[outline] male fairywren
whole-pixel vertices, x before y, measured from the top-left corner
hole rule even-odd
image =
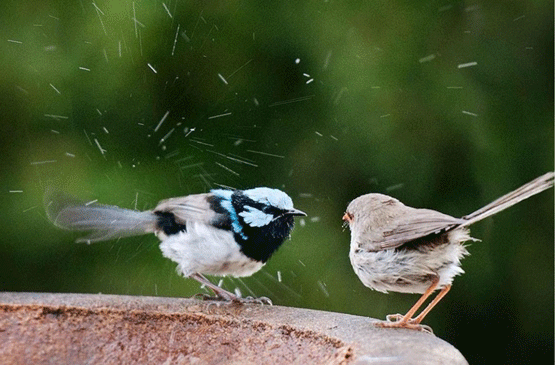
[[[164,256],[177,263],[177,271],[186,277],[192,278],[210,288],[218,298],[228,301],[243,301],[234,294],[223,289],[206,279],[203,274],[240,277],[249,276],[261,269],[274,252],[278,249],[289,236],[294,224],[294,216],[305,216],[305,213],[293,207],[292,199],[282,191],[264,187],[245,190],[217,189],[207,193],[174,198],[163,200],[152,210],[142,212],[113,206],[93,204],[84,204],[59,192],[47,194],[45,201],[47,214],[50,220],[58,227],[71,230],[92,231],[90,235],[76,241],[88,243],[144,234],[153,233],[161,240],[160,248]]]

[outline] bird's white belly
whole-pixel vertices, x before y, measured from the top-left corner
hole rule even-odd
[[[232,232],[197,223],[192,222],[187,224],[187,232],[183,232],[163,238],[160,248],[164,256],[177,263],[177,270],[185,276],[195,273],[222,276],[229,275],[237,277],[249,276],[260,269],[265,264],[249,258],[242,253],[239,246],[235,240]]]

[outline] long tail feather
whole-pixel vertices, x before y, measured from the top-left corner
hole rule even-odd
[[[554,186],[554,172],[550,172],[543,175],[515,190],[501,197],[480,209],[462,218],[467,221],[462,224],[462,226],[468,226],[476,222],[486,218],[512,206],[530,197],[550,188]]]
[[[45,195],[45,205],[48,218],[58,227],[69,230],[86,231],[91,231],[90,235],[77,239],[77,242],[84,242],[89,243],[130,236],[141,235],[149,232],[153,232],[156,222],[157,217],[150,211],[141,212],[112,206],[95,204],[86,204],[60,192],[50,191]]]

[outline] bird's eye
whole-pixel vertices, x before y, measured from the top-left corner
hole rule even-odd
[[[345,213],[342,218],[345,222],[350,223],[352,222],[354,217],[353,214],[349,213],[350,212],[345,212]]]

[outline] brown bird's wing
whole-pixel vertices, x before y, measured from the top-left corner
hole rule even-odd
[[[391,200],[388,204],[382,204],[375,206],[372,212],[368,215],[366,229],[363,228],[356,240],[359,244],[360,248],[372,251],[376,251],[398,247],[413,240],[451,229],[465,222],[464,221],[436,211],[427,209],[418,209],[406,206],[398,201]]]
[[[374,242],[382,249],[394,248],[413,240],[433,234],[444,232],[464,223],[464,220],[455,218],[450,216],[433,210],[425,209],[416,209],[407,207],[411,212],[392,221],[390,225],[382,228],[382,239],[378,242]]]

